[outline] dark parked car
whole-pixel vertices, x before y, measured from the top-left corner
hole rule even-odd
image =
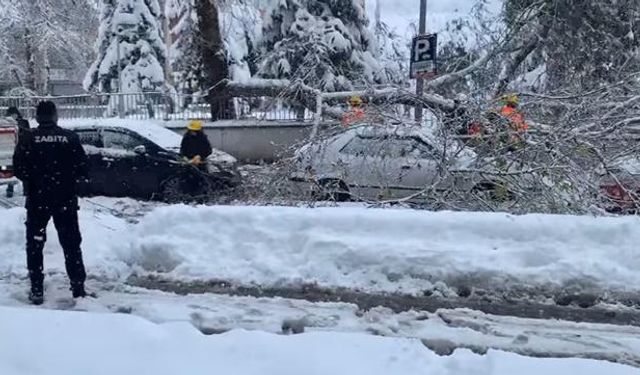
[[[82,187],[82,195],[100,195],[116,197],[126,197],[172,201],[181,201],[190,197],[206,195],[228,188],[236,186],[241,182],[236,167],[236,160],[231,156],[216,149],[206,161],[206,170],[199,169],[181,160],[179,153],[181,136],[159,125],[133,123],[120,126],[116,123],[108,123],[101,124],[65,126],[78,134],[89,158],[90,167],[88,184]]]

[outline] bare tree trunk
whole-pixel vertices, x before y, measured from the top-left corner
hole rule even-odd
[[[233,103],[231,99],[225,96],[225,83],[229,78],[229,73],[223,41],[221,33],[220,20],[216,0],[196,0],[196,11],[198,16],[199,34],[199,38],[203,68],[202,78],[202,82],[205,88],[209,90],[207,94],[207,100],[211,106],[211,112],[212,120],[229,119],[233,118]]]
[[[13,57],[9,55],[8,60],[9,58],[9,64],[11,67],[10,69],[11,73],[16,81],[16,82],[19,88],[23,86],[23,82],[19,72],[17,68],[16,67],[16,63]]]
[[[29,89],[35,91],[36,87],[36,74],[35,59],[33,42],[32,38],[32,34],[29,28],[25,28],[24,42],[25,44],[25,57],[27,65],[27,75],[25,81],[25,86]]]
[[[43,91],[45,95],[51,95],[52,93],[52,89],[50,84],[51,74],[51,70],[49,56],[49,51],[47,47],[45,45],[44,50],[44,63],[45,73],[43,87]]]

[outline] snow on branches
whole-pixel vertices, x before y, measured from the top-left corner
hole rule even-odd
[[[272,78],[302,79],[306,84],[324,91],[350,90],[362,86],[389,82],[387,75],[377,59],[378,53],[374,36],[368,28],[369,22],[362,2],[354,0],[306,0],[302,1],[280,0],[272,2],[266,13],[266,19],[263,27],[262,60],[260,73],[263,77]]]
[[[158,0],[103,0],[101,7],[101,14],[98,40],[96,44],[97,58],[87,73],[84,83],[85,89],[89,91],[110,92],[119,91],[117,87],[113,87],[113,82],[118,79],[118,72],[121,71],[121,90],[125,93],[136,93],[155,90],[165,85],[164,66],[167,54],[160,19],[162,15]]]
[[[85,68],[88,64],[87,57],[90,53],[92,37],[97,21],[91,0],[38,0],[22,1],[0,0],[0,81],[14,87],[24,87],[28,92],[48,94],[51,69],[64,69],[72,71]]]

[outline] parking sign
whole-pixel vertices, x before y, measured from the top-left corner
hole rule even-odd
[[[411,55],[410,70],[411,78],[413,79],[421,77],[431,77],[437,75],[437,34],[431,34],[427,35],[422,35],[414,37],[412,45]]]

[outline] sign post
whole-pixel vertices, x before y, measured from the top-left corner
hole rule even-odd
[[[420,74],[418,69],[421,62],[421,56],[417,56],[416,53],[419,55],[424,52],[417,52],[417,47],[424,47],[423,44],[416,45],[418,39],[425,37],[426,30],[427,0],[420,0],[420,16],[418,36],[414,40],[411,53],[411,78],[417,78],[416,91],[418,98],[422,98],[424,87],[424,77]],[[423,111],[421,104],[415,107],[415,118],[418,123],[422,123]],[[434,67],[435,65],[435,51],[433,54]],[[414,67],[416,67],[416,73],[414,73]],[[418,62],[418,66],[414,64]]]
[[[413,39],[411,55],[410,70],[411,78],[416,79],[420,82],[425,78],[434,77],[437,73],[437,34],[431,34],[418,36]],[[422,97],[422,91],[419,91],[415,94]]]

